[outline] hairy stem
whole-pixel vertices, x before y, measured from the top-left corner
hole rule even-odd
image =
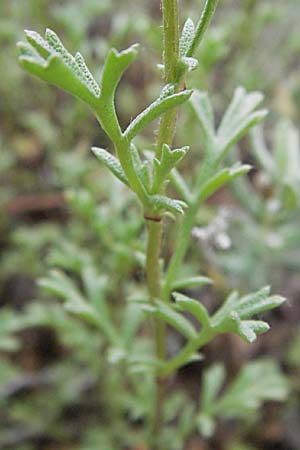
[[[163,24],[163,58],[165,70],[164,82],[169,83],[176,84],[177,78],[177,66],[179,50],[178,0],[162,0]],[[158,298],[162,299],[161,284],[160,261],[160,256],[162,241],[163,221],[157,222],[148,219],[148,237],[146,261],[146,274],[149,293],[152,301]],[[164,399],[164,386],[163,379],[157,375],[156,382],[155,404],[153,409],[150,440],[151,446],[151,450],[160,450],[160,440],[163,423],[162,411]],[[164,114],[161,120],[158,134],[157,145],[157,157],[160,158],[163,144],[171,144],[175,133],[176,117],[176,111],[173,109]],[[158,319],[154,319],[154,329],[156,352],[156,357],[161,360],[165,360],[166,353],[165,336],[165,323]]]
[[[166,84],[177,84],[177,67],[179,55],[179,35],[178,12],[178,0],[162,0],[163,24],[163,44],[164,80]],[[171,144],[172,142],[175,131],[176,118],[177,114],[176,108],[173,108],[163,115],[160,124],[157,141],[157,158],[160,159],[163,145],[164,143]]]
[[[148,219],[147,223],[148,233],[148,237],[146,259],[146,273],[148,289],[151,301],[153,302],[157,299],[161,298],[161,282],[160,255],[162,236],[162,222],[156,222]],[[151,419],[150,441],[153,446],[153,450],[159,448],[156,443],[159,436],[162,420],[162,413],[163,385],[161,379],[157,378],[156,381],[156,389],[154,401],[154,406]],[[161,360],[165,360],[165,330],[163,322],[157,319],[153,319],[156,354],[157,359]]]

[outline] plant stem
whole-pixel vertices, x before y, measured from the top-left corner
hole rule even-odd
[[[162,238],[162,221],[156,222],[149,220],[147,221],[148,237],[146,259],[146,273],[148,289],[151,302],[153,302],[157,299],[161,298],[161,285],[160,254]],[[160,430],[162,423],[162,405],[164,392],[162,380],[157,377],[156,380],[156,389],[154,401],[154,406],[151,419],[150,440],[153,445],[153,450],[160,449],[157,445],[157,440],[160,434]],[[153,319],[154,328],[155,348],[156,358],[160,360],[165,360],[165,327],[163,322],[157,319]]]
[[[162,0],[163,26],[163,51],[164,73],[164,80],[166,84],[173,83],[178,90],[176,84],[178,80],[177,73],[177,67],[179,55],[179,35],[178,12],[178,0]],[[157,142],[157,158],[160,158],[163,144],[171,144],[172,142],[175,131],[176,118],[177,114],[176,108],[173,108],[163,115],[160,124]]]
[[[177,79],[177,68],[179,49],[178,0],[162,0],[163,24],[163,58],[165,70],[164,80],[166,84],[171,83],[176,85]],[[162,298],[161,283],[160,256],[162,241],[163,220],[159,221],[147,220],[148,238],[146,260],[146,274],[148,289],[151,301]],[[157,375],[156,383],[155,403],[152,416],[150,440],[152,445],[151,450],[160,450],[160,445],[161,431],[163,424],[163,418],[162,411],[164,399],[164,386],[163,379]],[[167,144],[171,145],[175,131],[176,119],[176,113],[173,109],[164,114],[161,120],[157,140],[157,157],[160,158],[163,144]],[[164,322],[158,319],[154,319],[154,332],[156,352],[156,357],[160,360],[165,360],[166,355],[165,332],[166,328]]]

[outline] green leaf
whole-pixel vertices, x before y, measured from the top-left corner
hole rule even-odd
[[[234,291],[229,295],[224,304],[213,316],[211,319],[211,324],[213,328],[222,333],[229,332],[233,332],[241,336],[246,342],[252,342],[256,340],[256,335],[268,331],[269,325],[265,322],[253,320],[244,320],[264,311],[272,309],[281,305],[286,300],[282,297],[278,296],[269,296],[270,290],[268,286],[254,293],[239,297],[238,293]]]
[[[58,270],[51,270],[47,278],[41,278],[38,282],[39,286],[48,292],[65,301],[64,305],[66,310],[74,314],[95,325],[99,324],[96,313],[92,306],[88,304],[75,285],[72,280],[68,277],[62,272]]]
[[[212,106],[209,97],[207,93],[196,90],[192,94],[190,101],[191,105],[199,121],[204,138],[204,145],[206,152],[216,152],[216,147],[215,140],[216,142],[215,131],[214,116]]]
[[[210,278],[203,276],[193,276],[195,277],[190,277],[184,278],[174,281],[173,286],[172,284],[172,289],[176,289],[175,290],[184,288],[188,287],[191,288],[196,287],[200,287],[205,285],[212,284],[213,282]]]
[[[189,150],[188,146],[178,149],[171,150],[171,149],[168,145],[164,144],[162,147],[162,152],[161,159],[154,158],[153,162],[154,170],[154,174],[153,189],[155,193],[167,178],[173,168],[179,163]]]
[[[287,396],[289,389],[288,381],[280,372],[278,368],[274,362],[266,359],[250,363],[243,368],[241,370],[235,379],[215,406],[216,413],[225,417],[232,418],[247,417],[249,413],[256,413],[265,401],[283,401]]]
[[[185,56],[180,58],[177,64],[177,70],[179,77],[182,77],[183,76],[185,72],[190,72],[196,70],[199,64],[198,60],[195,58],[189,57],[185,57]]]
[[[263,137],[263,129],[261,125],[258,125],[251,130],[250,134],[251,146],[256,159],[260,165],[262,169],[263,169],[269,174],[274,176],[276,173],[276,166],[269,150],[267,149],[265,141]]]
[[[102,73],[101,82],[101,89],[102,95],[101,97],[105,108],[105,102],[110,101],[114,98],[114,94],[121,77],[130,64],[134,62],[138,54],[139,45],[135,44],[126,49],[120,52],[115,49],[111,49],[107,55]]]
[[[173,93],[173,90],[170,90],[170,86],[168,85],[168,89],[163,90],[161,96],[149,106],[134,119],[128,126],[123,135],[130,141],[139,133],[153,121],[168,110],[172,108],[176,107],[188,100],[192,93],[192,90],[187,90],[177,93]]]
[[[195,27],[193,22],[191,18],[188,18],[185,23],[183,27],[182,32],[180,39],[179,46],[179,53],[180,57],[186,56],[187,53],[189,49],[192,44],[195,34]]]
[[[171,212],[173,213],[184,214],[184,210],[187,206],[185,202],[179,200],[175,200],[162,195],[161,195],[155,194],[157,195],[151,195],[149,198],[151,205],[157,209],[158,211],[162,211],[166,210]]]
[[[274,148],[274,161],[276,165],[276,175],[277,179],[274,181],[279,185],[281,181],[286,186],[292,187],[299,198],[300,182],[300,153],[299,132],[290,120],[281,120],[275,129]]]
[[[170,173],[170,179],[177,191],[181,196],[184,201],[189,205],[192,201],[192,193],[189,188],[187,184],[181,175],[175,167]]]
[[[96,147],[92,147],[92,151],[95,155],[113,174],[122,182],[128,186],[129,186],[129,183],[127,178],[124,172],[118,159],[114,156],[105,150],[101,148]]]
[[[143,306],[143,310],[148,313],[162,319],[173,327],[177,330],[188,339],[192,340],[196,338],[197,334],[196,330],[190,322],[181,314],[177,312],[171,307],[165,303],[157,300],[154,304],[147,304]]]
[[[190,45],[187,52],[187,56],[192,56],[202,40],[203,36],[207,29],[209,25],[216,10],[219,0],[206,0],[201,14],[196,26],[194,39]]]
[[[51,270],[48,276],[40,279],[38,283],[41,288],[64,301],[64,306],[66,311],[79,317],[89,323],[100,328],[108,338],[110,342],[116,343],[118,340],[118,336],[110,320],[107,305],[102,296],[103,294],[99,288],[99,284],[102,280],[96,277],[96,273],[88,267],[84,269],[83,281],[84,285],[89,285],[89,292],[90,297],[88,302],[85,297],[79,290],[72,279],[59,270]],[[96,288],[98,292],[96,293]]]
[[[210,412],[213,407],[217,397],[224,383],[225,379],[225,370],[223,364],[214,364],[204,371],[202,382],[201,391],[201,396],[200,400],[201,404],[201,409],[206,413]]]
[[[200,302],[196,300],[176,292],[172,294],[176,302],[176,305],[182,310],[187,311],[193,315],[201,324],[204,328],[205,327],[211,328],[210,318],[206,309]]]
[[[219,155],[219,161],[223,158],[228,150],[255,125],[263,120],[267,113],[267,110],[255,110],[259,106],[263,99],[263,95],[259,92],[253,92],[248,94],[244,88],[238,87],[235,92],[232,100],[227,110],[224,115],[217,132],[217,147]]]
[[[82,56],[78,52],[74,57],[67,51],[56,34],[51,30],[47,28],[44,39],[37,32],[26,30],[25,32],[28,43],[19,42],[18,45],[21,54],[19,58],[20,63],[24,69],[42,79],[63,89],[82,100],[90,105],[94,105],[97,100],[100,96],[100,89],[98,85],[87,67]]]
[[[150,190],[150,164],[149,160],[145,160],[143,161],[141,160],[139,152],[136,146],[132,143],[131,142],[130,149],[130,156],[132,159],[133,165],[135,169],[135,171],[147,192]]]
[[[230,148],[253,127],[263,119],[267,115],[267,110],[255,110],[264,98],[260,92],[246,93],[245,89],[241,87],[235,90],[233,99],[224,115],[217,132],[215,130],[213,110],[208,96],[206,92],[195,91],[191,98],[191,104],[199,121],[204,137],[204,147],[207,157],[214,155],[215,162],[218,163],[222,160]]]
[[[224,383],[225,375],[223,365],[217,364],[205,370],[203,376],[201,390],[202,394],[201,403],[201,409],[197,419],[197,423],[199,430],[209,437],[214,428],[214,425],[217,418],[243,419],[248,419],[250,414],[256,414],[259,410],[265,401],[284,401],[287,397],[289,390],[289,386],[287,378],[281,373],[273,361],[264,359],[249,363],[242,368],[235,378],[227,388],[224,393],[220,395],[220,389]]]
[[[234,179],[249,172],[252,166],[238,163],[230,168],[225,168],[221,170],[215,175],[206,182],[201,189],[199,196],[202,201],[209,197],[219,189]]]

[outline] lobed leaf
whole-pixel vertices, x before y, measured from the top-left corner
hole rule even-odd
[[[217,132],[217,146],[220,160],[224,156],[227,150],[231,147],[250,129],[263,120],[267,113],[266,110],[255,110],[259,106],[263,99],[263,95],[259,92],[253,92],[248,94],[244,88],[238,87],[235,92],[232,100],[224,115]]]
[[[24,69],[36,76],[46,81],[63,89],[91,105],[100,97],[100,88],[86,65],[82,56],[78,53],[73,57],[66,49],[56,34],[48,28],[45,33],[45,39],[41,37],[38,33],[26,29],[25,32],[28,43],[19,42],[18,45],[21,54],[19,60]]]
[[[154,158],[153,163],[154,171],[153,190],[157,191],[161,185],[167,178],[173,168],[179,163],[189,150],[188,146],[178,149],[171,150],[167,144],[162,145],[162,152],[161,159]]]
[[[248,342],[252,342],[256,340],[256,335],[265,332],[269,330],[269,325],[263,321],[251,320],[244,320],[264,311],[272,309],[281,305],[286,300],[282,297],[278,296],[269,296],[270,290],[268,286],[254,293],[241,297],[235,291],[229,295],[224,304],[213,316],[211,320],[212,327],[220,332],[233,332],[239,335]]]
[[[214,116],[212,106],[209,98],[208,93],[195,90],[190,98],[190,102],[195,113],[198,119],[204,136],[205,144],[205,148],[209,151],[214,152],[216,151],[215,144],[215,131]]]
[[[197,424],[200,431],[208,437],[212,435],[215,426],[215,422],[218,417],[234,419],[249,419],[249,414],[256,414],[265,401],[284,401],[288,395],[289,389],[289,384],[287,379],[280,371],[273,361],[265,359],[249,363],[242,368],[235,378],[227,388],[224,393],[220,394],[220,390],[224,382],[225,376],[224,368],[221,364],[217,364],[205,370],[203,376],[201,389],[202,395],[200,412],[197,418]]]
[[[99,325],[96,313],[92,306],[88,304],[77,288],[74,284],[73,281],[62,272],[58,270],[51,270],[47,278],[41,278],[38,283],[44,290],[56,296],[65,302],[64,305],[67,311],[74,314],[95,325]]]

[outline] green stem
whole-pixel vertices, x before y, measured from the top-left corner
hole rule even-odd
[[[163,44],[164,48],[163,52],[164,72],[164,80],[166,84],[170,83],[176,85],[178,80],[177,69],[179,54],[179,35],[178,12],[178,0],[162,0],[163,24]],[[157,141],[157,158],[160,160],[163,144],[170,144],[172,143],[175,131],[176,119],[177,113],[176,108],[173,108],[166,113],[165,113],[161,119]],[[175,86],[177,91],[180,86]]]
[[[202,347],[206,344],[212,340],[215,334],[212,330],[203,330],[200,334],[197,339],[188,342],[184,348],[174,357],[167,362],[164,366],[160,374],[164,378],[169,376],[173,373],[179,368],[196,352]]]
[[[179,52],[179,35],[178,12],[178,0],[162,0],[163,24],[163,56],[165,71],[164,80],[166,84],[171,83],[176,85],[177,77],[177,67]],[[149,219],[147,222],[148,233],[148,237],[146,261],[146,271],[147,283],[151,301],[162,298],[160,264],[160,255],[162,240],[163,221],[157,222]],[[150,434],[151,450],[160,450],[160,445],[161,431],[163,424],[163,418],[162,413],[164,398],[164,383],[162,377],[156,376],[156,389]],[[157,144],[157,157],[160,158],[163,144],[167,144],[171,145],[175,131],[176,121],[176,111],[170,109],[161,119],[158,135]],[[166,327],[164,322],[158,319],[154,319],[154,331],[156,351],[156,357],[160,360],[165,361],[166,353],[165,335]]]
[[[148,289],[151,302],[153,302],[157,299],[161,298],[161,280],[160,259],[160,255],[162,236],[162,222],[156,222],[148,219],[147,223],[148,233],[148,237],[146,259],[146,273]],[[159,437],[162,420],[163,383],[161,379],[157,377],[156,382],[156,391],[154,401],[154,406],[151,419],[150,440],[153,444],[153,449],[158,449],[156,442]],[[165,358],[165,330],[164,323],[158,319],[153,319],[154,329],[154,333],[156,350],[156,358],[163,361]]]
[[[172,285],[178,273],[181,264],[187,251],[190,239],[192,229],[195,224],[195,220],[202,201],[203,201],[202,192],[202,187],[215,171],[216,166],[214,160],[208,155],[204,161],[196,181],[197,193],[194,193],[190,201],[188,210],[182,220],[181,226],[177,238],[177,245],[170,261],[168,267],[165,277],[165,282],[163,288],[163,297],[166,302],[169,298],[172,290]]]

